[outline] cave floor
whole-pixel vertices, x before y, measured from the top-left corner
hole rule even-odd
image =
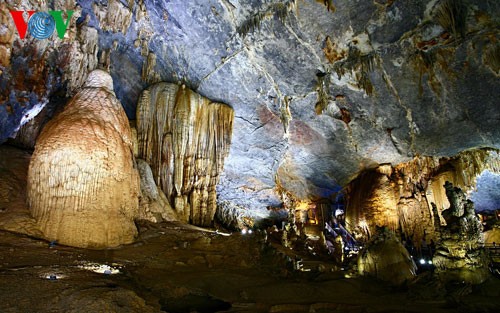
[[[448,294],[442,294],[443,288],[434,281],[423,278],[409,288],[395,289],[368,278],[345,278],[345,272],[302,272],[291,269],[282,253],[266,244],[261,233],[244,236],[238,233],[226,236],[192,226],[162,223],[140,225],[140,236],[136,243],[114,249],[102,250],[90,250],[67,247],[4,231],[0,231],[0,312],[174,312],[413,312],[497,312],[500,307],[500,280],[493,278],[480,287],[457,286],[448,290]],[[119,274],[99,273],[87,270],[92,264],[108,264],[119,270]]]

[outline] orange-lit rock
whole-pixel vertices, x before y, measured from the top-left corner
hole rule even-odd
[[[90,74],[83,89],[76,94],[61,113],[52,119],[45,127],[40,135],[30,164],[28,176],[28,199],[30,210],[46,238],[64,244],[81,247],[104,248],[132,242],[137,233],[134,223],[138,208],[139,180],[132,152],[131,132],[127,118],[120,103],[115,97],[111,76],[106,72],[98,70]]]
[[[418,247],[425,241],[429,244],[431,239],[436,240],[435,214],[432,209],[432,204],[436,204],[438,224],[447,224],[441,215],[442,211],[448,209],[450,205],[444,186],[446,181],[450,181],[454,185],[467,190],[474,188],[476,178],[483,170],[488,169],[498,171],[500,162],[498,155],[494,150],[479,149],[464,152],[452,158],[420,157],[415,157],[412,161],[392,167],[386,164],[382,165],[375,169],[363,173],[346,187],[347,199],[347,213],[346,218],[349,226],[353,231],[356,227],[362,230],[361,224],[366,222],[368,233],[373,232],[376,226],[387,226],[393,229],[400,229],[405,237],[411,240]]]
[[[500,246],[500,226],[498,225],[496,225],[496,226],[489,230],[484,233],[484,240],[486,244],[494,244]]]
[[[353,227],[361,226],[361,223],[366,221],[366,225],[370,233],[374,232],[377,226],[388,226],[395,230],[398,226],[398,202],[397,191],[395,183],[390,180],[390,177],[380,171],[370,171],[362,175],[348,187],[348,205],[346,218],[349,225]]]

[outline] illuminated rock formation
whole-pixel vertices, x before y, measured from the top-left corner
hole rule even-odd
[[[416,266],[406,249],[396,237],[394,233],[386,228],[378,229],[373,239],[369,242],[366,247],[361,253],[358,258],[358,270],[360,274],[374,276],[382,280],[398,285],[412,279],[416,276]]]
[[[461,189],[454,186],[447,181],[445,185],[446,193],[450,203],[450,208],[442,212],[447,225],[439,229],[437,249],[433,261],[436,267],[436,273],[443,281],[455,281],[472,283],[476,284],[481,283],[487,279],[489,275],[487,264],[487,260],[482,246],[484,242],[483,227],[479,219],[475,214],[473,204],[470,200],[466,200],[465,195]]]
[[[47,124],[40,135],[30,164],[28,176],[28,200],[31,213],[36,220],[45,237],[72,246],[97,248],[110,247],[132,242],[137,233],[133,219],[137,216],[139,189],[139,179],[133,158],[130,128],[127,118],[120,103],[115,97],[111,76],[103,71],[98,70],[90,73],[83,89],[76,94],[63,110]]]
[[[394,182],[391,182],[390,177],[392,171],[389,165],[389,173],[385,172],[386,167],[382,167],[375,171],[370,171],[362,174],[347,188],[348,198],[347,219],[348,225],[355,226],[366,223],[368,233],[373,233],[377,226],[389,226],[393,229],[397,229],[398,225],[397,199],[397,192]]]
[[[485,232],[484,233],[484,240],[486,244],[495,245],[496,247],[496,245],[500,246],[500,224],[497,224],[491,229]]]
[[[347,201],[347,213],[346,217],[349,227],[353,230],[357,228],[366,233],[372,233],[376,227],[386,226],[395,230],[400,229],[405,238],[409,239],[418,247],[425,241],[436,240],[436,225],[445,224],[445,220],[440,216],[442,211],[448,209],[450,205],[444,186],[445,182],[449,181],[465,190],[471,190],[475,185],[476,176],[486,169],[498,172],[500,168],[500,159],[498,153],[494,150],[479,150],[465,151],[454,158],[416,157],[412,161],[392,167],[388,165],[382,165],[375,169],[363,173],[346,187]],[[437,217],[433,211],[432,204],[436,206]]]
[[[139,203],[139,214],[138,219],[143,220],[148,220],[154,223],[161,222],[162,220],[169,221],[177,221],[178,219],[162,190],[156,185],[150,166],[142,159],[137,159],[137,165],[140,177],[141,191],[141,195]]]
[[[174,208],[181,220],[197,225],[207,226],[212,222],[216,208],[216,186],[219,180],[219,176],[223,169],[224,160],[228,153],[231,140],[233,120],[233,110],[229,106],[219,103],[212,102],[183,86],[165,83],[159,83],[144,91],[139,102],[137,112],[137,127],[139,147],[139,156],[151,165],[155,181],[165,194]]]

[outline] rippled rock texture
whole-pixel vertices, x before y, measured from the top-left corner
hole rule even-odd
[[[159,83],[145,90],[141,96],[137,110],[137,125],[139,156],[151,165],[155,181],[167,197],[181,220],[200,226],[211,226],[216,209],[216,187],[224,167],[224,161],[228,154],[231,141],[234,113],[232,108],[224,104],[211,101],[199,95],[182,85]]]
[[[112,77],[104,71],[98,70],[91,72],[83,89],[77,93],[65,107],[63,111],[54,117],[45,127],[39,137],[29,166],[27,194],[30,210],[45,238],[71,246],[97,248],[110,247],[132,242],[137,234],[134,219],[138,215],[139,183],[139,176],[133,159],[131,133],[128,121],[122,106],[114,95]]]

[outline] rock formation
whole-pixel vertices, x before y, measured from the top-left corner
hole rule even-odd
[[[441,212],[449,208],[450,204],[443,183],[448,180],[466,190],[470,190],[474,188],[477,175],[487,169],[498,172],[500,159],[496,150],[479,149],[464,152],[452,158],[416,157],[412,161],[395,166],[383,165],[360,174],[358,178],[349,184],[345,190],[347,202],[346,216],[347,226],[352,230],[359,229],[361,224],[366,225],[365,233],[373,233],[377,227],[386,226],[394,230],[401,230],[402,235],[419,247],[424,239],[429,244],[431,239],[436,241],[437,237],[436,231],[439,225],[446,223],[441,217]],[[436,212],[433,212],[432,204],[436,205]],[[458,197],[454,193],[450,197]]]
[[[139,203],[139,214],[138,219],[143,220],[148,220],[154,223],[161,222],[162,220],[169,221],[175,221],[179,219],[173,210],[168,200],[163,192],[156,184],[150,166],[143,159],[137,159],[137,167],[140,175],[141,195]]]
[[[484,243],[483,227],[481,222],[475,213],[473,204],[470,200],[466,200],[465,195],[461,189],[453,186],[449,181],[445,183],[446,194],[450,203],[450,208],[442,212],[442,214],[446,222],[446,226],[441,227],[438,232],[439,242],[438,240],[436,252],[433,258],[433,263],[436,267],[436,273],[443,281],[456,281],[477,284],[484,282],[489,275],[485,253],[482,247]]]
[[[129,124],[123,108],[113,92],[113,82],[109,74],[99,69],[90,73],[83,89],[74,96],[61,113],[55,116],[45,127],[39,137],[30,163],[28,177],[28,200],[30,211],[47,239],[74,246],[96,248],[110,247],[132,242],[137,232],[133,220],[137,215],[139,191],[139,180],[132,152],[131,134]]]
[[[139,156],[151,165],[155,181],[165,194],[182,221],[189,222],[196,225],[207,226],[211,224],[216,210],[216,186],[223,169],[225,158],[228,154],[231,141],[233,118],[233,110],[227,105],[210,101],[182,85],[159,83],[145,90],[140,99],[137,110],[137,127],[139,151]]]
[[[227,200],[222,202],[218,203],[216,212],[215,216],[216,220],[220,223],[225,227],[231,230],[241,230],[249,228],[253,228],[255,223],[254,219],[250,214],[249,210],[244,208],[240,206],[237,206]]]
[[[500,246],[500,223],[499,223],[495,225],[489,230],[484,232],[484,240],[485,244],[489,244],[492,245],[494,244]]]
[[[42,233],[38,229],[36,222],[31,216],[26,207],[26,189],[27,171],[31,157],[30,153],[8,146],[1,145],[0,148],[0,229],[18,233],[22,233],[34,237],[43,237]]]
[[[361,275],[369,275],[396,285],[399,285],[416,277],[416,265],[406,249],[396,237],[394,233],[386,228],[379,228],[372,239],[368,242],[365,249],[361,251],[358,260],[358,270]]]

